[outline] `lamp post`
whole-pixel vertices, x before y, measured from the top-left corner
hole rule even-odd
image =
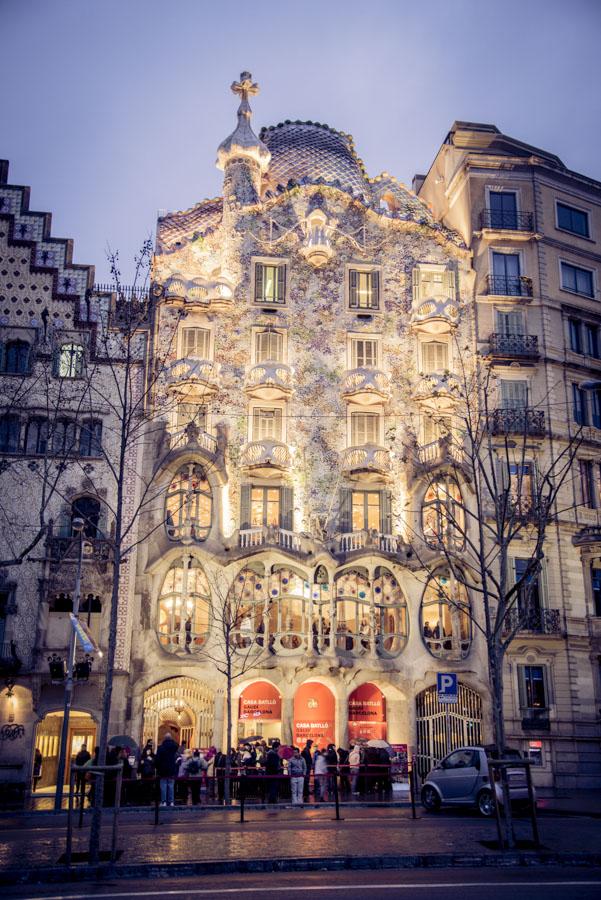
[[[69,721],[72,701],[74,682],[73,674],[74,670],[76,647],[76,638],[75,629],[71,626],[69,643],[62,724],[55,799],[54,806],[55,811],[60,811],[62,807],[63,787],[67,758],[67,745],[69,730]],[[84,522],[82,518],[73,518],[72,523],[72,529],[78,537],[79,545],[72,614],[76,617],[79,612],[83,550]]]

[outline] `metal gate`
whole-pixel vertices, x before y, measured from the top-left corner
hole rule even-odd
[[[439,703],[436,685],[426,689],[416,696],[417,753],[416,758],[416,765],[419,776],[423,780],[432,767],[436,764],[448,753],[457,747],[481,744],[482,707],[481,698],[477,692],[463,684],[459,683],[457,703],[451,704]]]

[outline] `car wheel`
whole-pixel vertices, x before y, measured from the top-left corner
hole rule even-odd
[[[494,815],[495,809],[495,805],[493,795],[491,791],[486,789],[481,791],[478,796],[477,801],[478,810],[482,816],[487,817]]]
[[[422,804],[427,811],[434,812],[439,811],[441,803],[440,798],[435,789],[428,785],[427,785],[422,789],[421,796]]]

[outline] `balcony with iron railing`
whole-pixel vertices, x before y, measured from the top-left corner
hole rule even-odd
[[[538,337],[534,335],[493,333],[489,337],[489,356],[495,359],[535,359],[539,357],[538,344]]]
[[[254,366],[248,373],[245,384],[245,392],[252,398],[267,400],[286,399],[291,395],[293,386],[292,372],[289,366],[280,362],[264,362]]]
[[[531,298],[533,295],[533,283],[531,278],[526,276],[510,276],[489,274],[487,277],[486,288],[486,294],[496,296],[514,296],[526,298]]]
[[[344,399],[365,406],[388,400],[390,396],[390,379],[382,370],[360,367],[347,372],[343,382],[342,393]]]
[[[354,480],[376,480],[389,475],[391,470],[390,450],[375,444],[365,444],[348,448],[342,452],[341,467],[343,474]]]
[[[521,408],[502,408],[494,409],[490,417],[490,427],[493,435],[515,434],[527,437],[545,437],[545,418],[544,411],[526,407]]]
[[[283,442],[271,439],[263,439],[249,442],[242,447],[240,459],[241,467],[250,471],[254,474],[268,477],[276,475],[291,468],[291,453],[289,447]]]
[[[515,608],[508,611],[503,622],[503,630],[504,634],[523,632],[539,635],[562,635],[561,613],[559,609],[538,608],[523,610]]]
[[[531,212],[511,211],[503,211],[487,208],[482,211],[480,217],[480,225],[482,229],[509,231],[532,232],[534,223],[533,215]]]

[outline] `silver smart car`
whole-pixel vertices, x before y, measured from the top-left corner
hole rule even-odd
[[[437,811],[442,804],[476,806],[483,816],[490,816],[494,814],[493,783],[498,803],[502,803],[502,788],[500,783],[491,781],[488,764],[489,750],[482,747],[463,747],[453,751],[444,758],[429,773],[422,787],[421,796],[422,803],[427,811]],[[507,769],[510,794],[512,805],[527,806],[528,802],[527,780],[525,770],[521,767]],[[521,759],[520,751],[507,749],[504,754],[504,759]]]

